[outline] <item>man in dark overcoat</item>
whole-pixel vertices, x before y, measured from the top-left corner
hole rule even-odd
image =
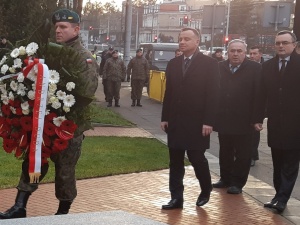
[[[183,194],[184,188],[183,183],[183,179],[185,171],[184,164],[185,151],[193,167],[201,188],[201,192],[196,202],[196,206],[202,206],[208,202],[212,188],[211,179],[208,162],[204,154],[209,147],[210,133],[212,132],[215,119],[219,87],[219,71],[217,61],[200,53],[198,48],[199,42],[199,34],[197,30],[190,28],[185,28],[180,32],[179,41],[179,48],[184,54],[171,60],[168,64],[166,71],[166,89],[163,104],[161,124],[162,129],[168,134],[168,142],[170,162],[169,187],[171,194],[171,200],[167,205],[163,205],[162,209],[183,208]]]
[[[277,55],[263,64],[262,71],[262,82],[260,96],[256,109],[256,121],[255,128],[262,131],[262,126],[265,106],[267,112],[268,144],[271,149],[273,164],[273,182],[276,193],[273,199],[265,204],[264,207],[272,208],[279,212],[284,211],[291,194],[298,175],[300,156],[300,106],[299,102],[300,90],[299,86],[300,82],[300,55],[296,54],[295,50],[296,44],[296,35],[288,31],[281,31],[276,35],[275,42],[275,48]]]
[[[215,188],[224,188],[228,186],[227,193],[232,194],[239,194],[246,183],[250,168],[252,153],[252,148],[251,146],[254,129],[252,122],[255,98],[257,97],[260,78],[261,66],[259,63],[246,59],[247,46],[243,40],[235,39],[228,44],[228,60],[219,63],[221,79],[220,97],[217,118],[216,129],[218,133],[220,148],[219,154],[220,174],[220,180],[212,185]]]

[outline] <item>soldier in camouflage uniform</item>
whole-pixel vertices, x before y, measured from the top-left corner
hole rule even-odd
[[[84,82],[85,92],[85,99],[78,99],[77,104],[80,104],[80,107],[86,107],[92,100],[98,85],[97,72],[97,65],[95,60],[92,56],[90,52],[81,45],[79,37],[79,26],[80,20],[78,14],[72,11],[66,9],[62,9],[57,11],[53,14],[52,21],[55,26],[56,34],[56,41],[59,43],[63,43],[75,49],[80,53],[81,57],[80,61],[74,62],[82,68],[82,82]],[[55,165],[55,193],[57,198],[60,202],[56,215],[64,214],[68,213],[71,205],[77,194],[75,174],[75,167],[81,153],[81,147],[83,139],[83,132],[85,129],[79,125],[73,139],[69,140],[69,145],[67,149],[61,152],[51,155],[51,159]],[[26,205],[29,197],[38,187],[38,183],[30,183],[28,172],[28,159],[23,161],[21,178],[17,187],[18,191],[14,206],[12,207],[4,213],[0,213],[0,219],[6,219],[26,217]],[[41,170],[41,175],[39,180],[41,181],[48,171],[48,164],[43,164]]]
[[[130,74],[131,76],[131,93],[132,105],[130,106],[134,107],[136,105],[140,107],[142,107],[141,103],[140,103],[142,95],[143,88],[145,84],[149,79],[149,65],[147,60],[144,56],[143,58],[143,53],[142,49],[138,49],[136,52],[136,57],[130,60],[130,61],[127,68],[127,80],[129,83],[130,79]]]
[[[125,80],[126,71],[126,67],[124,63],[118,56],[118,50],[114,50],[112,53],[112,57],[108,59],[105,63],[103,71],[103,79],[107,79],[107,99],[108,103],[107,107],[111,107],[112,105],[112,100],[115,99],[115,107],[120,107],[119,103],[120,95],[121,82]]]

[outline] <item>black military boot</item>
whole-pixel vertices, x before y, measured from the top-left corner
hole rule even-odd
[[[13,206],[5,212],[4,213],[0,213],[0,219],[4,219],[21,218],[25,218],[26,216],[26,208],[27,202],[31,193],[29,192],[23,191],[19,191],[19,189],[16,197],[15,204],[14,206]]]
[[[58,209],[55,215],[59,215],[68,214],[69,212],[70,207],[72,203],[72,201],[61,201],[60,200]]]
[[[140,99],[137,99],[137,106],[142,107],[142,105],[140,103]]]
[[[112,107],[112,100],[109,100],[108,103],[107,107]]]
[[[132,102],[131,106],[134,107],[136,104],[136,100],[132,100]]]
[[[119,102],[119,100],[115,100],[115,107],[120,107]]]

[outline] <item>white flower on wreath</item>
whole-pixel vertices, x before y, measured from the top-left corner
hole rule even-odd
[[[64,100],[65,96],[66,98],[66,93],[60,90],[56,92],[56,95],[59,100]]]
[[[52,108],[57,109],[61,108],[61,105],[63,105],[59,102],[53,102],[51,105]]]
[[[9,100],[8,96],[7,96],[3,94],[2,96],[1,94],[1,100],[3,104],[8,105],[9,101]]]
[[[4,74],[8,71],[9,68],[8,65],[4,64],[1,68],[1,73]]]
[[[29,91],[28,91],[27,95],[30,100],[34,100],[35,98],[35,91],[31,90]]]
[[[20,46],[19,49],[19,55],[25,55],[26,53],[26,48],[24,46]]]
[[[33,43],[28,44],[26,48],[26,52],[28,56],[34,55],[36,52],[38,48],[38,44],[34,43],[36,42],[31,42]]]
[[[66,84],[66,89],[69,91],[73,91],[71,90],[75,88],[75,83],[73,82],[69,82]]]
[[[23,82],[25,77],[24,78],[24,74],[20,72],[19,74],[18,72],[18,76],[17,79],[19,83]]]
[[[25,109],[23,110],[22,108],[22,112],[24,115],[28,115],[30,112],[30,110],[29,109]]]
[[[58,128],[64,120],[66,120],[65,116],[58,116],[60,117],[53,118],[53,122]]]
[[[45,115],[46,115],[50,114],[50,110],[48,109],[45,110]]]
[[[26,90],[27,90],[26,86],[22,83],[21,82],[18,86],[17,94],[23,96],[27,95],[26,94]]]
[[[18,57],[20,52],[19,49],[20,48],[15,48],[10,54],[11,57],[13,58],[17,58]]]
[[[34,82],[32,85],[32,90],[35,91],[36,90],[36,86]]]
[[[10,100],[14,101],[14,94],[10,91],[8,95],[9,99]]]
[[[7,59],[6,55],[5,57],[4,55],[0,62],[0,65],[3,65]]]
[[[16,114],[16,108],[15,108],[11,106],[10,105],[10,109],[13,114]]]
[[[23,110],[29,109],[29,105],[28,101],[26,101],[22,103],[21,104],[22,111]]]
[[[14,63],[13,67],[16,68],[22,68],[22,64],[23,64],[21,59],[20,58],[16,58],[14,61]]]
[[[70,112],[70,107],[63,106],[63,109],[66,113]]]
[[[48,91],[51,93],[55,93],[55,92],[57,89],[57,85],[54,83],[50,83],[48,87]]]
[[[10,67],[9,70],[10,73],[15,73],[16,71],[14,67]]]
[[[0,90],[2,93],[6,92],[6,84],[2,84],[4,83],[0,84]]]
[[[60,77],[58,72],[54,70],[49,70],[50,75],[49,77],[49,81],[51,84],[55,84],[59,82]]]
[[[56,96],[52,95],[49,99],[49,103],[52,103],[59,102],[58,98]]]
[[[18,83],[13,80],[12,80],[10,84],[10,86],[13,91],[17,91],[18,89]]]
[[[75,99],[73,95],[67,95],[63,101],[64,105],[68,107],[72,107],[75,103]]]

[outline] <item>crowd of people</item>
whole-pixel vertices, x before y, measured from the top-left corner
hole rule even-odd
[[[179,36],[179,50],[183,53],[169,62],[166,72],[166,89],[164,97],[161,121],[161,127],[167,134],[170,160],[169,185],[171,199],[168,204],[162,205],[162,209],[169,210],[183,207],[184,199],[183,200],[184,157],[186,153],[193,167],[200,186],[200,193],[196,202],[196,206],[202,206],[208,203],[213,188],[227,188],[227,194],[240,194],[247,181],[250,169],[258,158],[259,131],[263,129],[262,124],[266,117],[268,121],[268,144],[271,149],[273,165],[273,182],[276,193],[270,202],[265,203],[264,207],[270,208],[280,213],[284,211],[290,198],[298,175],[300,156],[300,104],[295,104],[300,93],[299,85],[300,81],[300,65],[299,44],[295,35],[290,31],[282,31],[276,34],[274,47],[277,55],[264,63],[261,50],[258,46],[250,47],[248,59],[247,54],[247,45],[243,40],[237,39],[231,40],[228,44],[228,59],[224,60],[222,56],[222,50],[218,49],[212,57],[199,53],[199,33],[193,28],[183,28]],[[219,148],[220,180],[212,184],[209,172],[209,167],[204,154],[209,147],[209,135],[213,130],[218,132]]]

